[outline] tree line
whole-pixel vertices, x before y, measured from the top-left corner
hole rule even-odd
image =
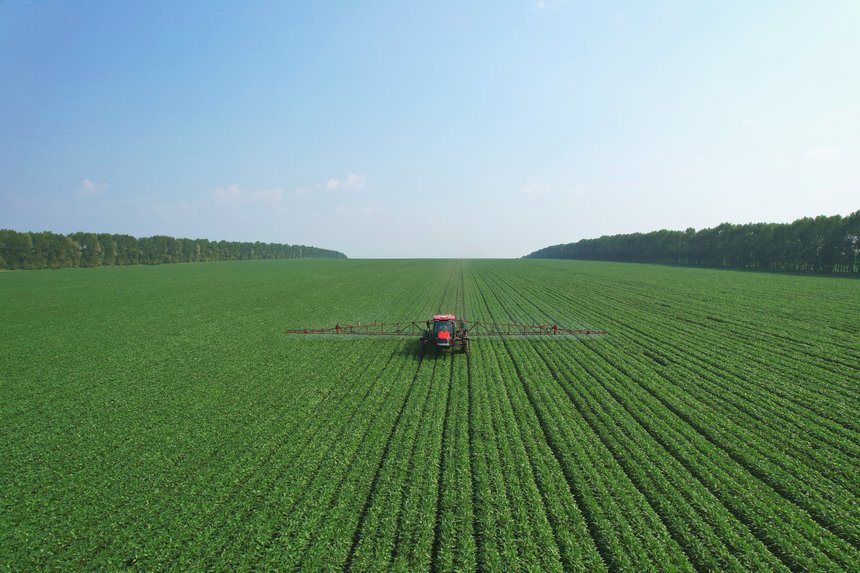
[[[697,230],[689,228],[684,231],[663,230],[646,233],[620,234],[547,247],[529,254],[526,258],[578,259],[689,265],[711,267],[818,273],[860,273],[860,210],[846,216],[830,216],[806,217],[787,224],[766,223],[736,224],[724,223],[716,227]]]
[[[159,236],[137,238],[129,235],[78,232],[66,235],[49,232],[21,232],[0,229],[0,269],[36,269],[78,267],[94,267],[124,265],[259,259],[318,258],[347,258],[340,252],[310,246],[255,242],[212,241],[205,239],[190,239]]]

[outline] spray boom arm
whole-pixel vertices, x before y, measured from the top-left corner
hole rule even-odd
[[[504,323],[458,320],[467,335],[476,336],[550,336],[557,335],[578,336],[607,334],[607,331],[587,329],[574,329],[561,327],[556,324],[538,324]],[[398,322],[378,322],[366,324],[337,324],[333,327],[325,328],[314,328],[294,329],[286,330],[287,334],[348,335],[375,336],[421,336],[432,321],[416,321]]]

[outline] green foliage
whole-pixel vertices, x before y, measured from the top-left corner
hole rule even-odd
[[[152,264],[230,260],[313,258],[347,258],[343,253],[309,246],[258,242],[250,243],[211,241],[204,239],[177,239],[166,236],[137,238],[127,235],[99,234],[78,232],[66,236],[49,232],[34,233],[0,230],[0,269],[33,269]]]
[[[665,230],[650,232],[608,236],[548,247],[529,254],[526,258],[547,258],[662,263],[711,267],[821,273],[860,273],[860,210],[846,217],[836,216],[799,219],[790,224],[770,224],[762,223],[738,225],[724,223],[716,227],[697,231],[690,227],[685,232]]]
[[[477,570],[603,571],[694,570],[858,571],[860,460],[860,294],[853,280],[578,261],[248,261],[206,265],[112,266],[113,246],[99,234],[103,269],[0,274],[0,569],[101,569],[470,571]],[[608,329],[608,337],[474,339],[471,354],[419,353],[417,339],[285,336],[285,328],[424,318],[441,309],[475,320],[513,321]]]

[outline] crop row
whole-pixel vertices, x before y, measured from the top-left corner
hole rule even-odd
[[[817,524],[761,481],[761,477],[788,479],[781,492],[799,491],[807,496],[791,500],[812,509],[824,524],[851,540],[855,495],[825,479],[811,479],[793,486],[791,470],[795,460],[767,450],[771,442],[758,426],[755,434],[713,413],[714,401],[700,409],[692,408],[690,389],[699,387],[674,380],[679,389],[667,397],[667,381],[660,368],[648,367],[642,353],[631,352],[631,345],[584,342],[575,348],[587,350],[571,355],[556,342],[534,341],[535,349],[560,384],[569,390],[567,397],[579,412],[608,403],[606,395],[597,394],[579,402],[579,395],[616,380],[618,397],[626,397],[640,385],[647,391],[625,409],[590,415],[589,421],[633,481],[649,500],[696,566],[731,568],[731,558],[741,558],[744,567],[768,562],[759,552],[766,547],[791,567],[849,567],[857,561],[854,548]],[[705,521],[711,527],[720,522],[723,529],[708,535],[707,528],[691,532],[688,528],[698,522],[694,514],[684,516],[681,502],[666,504],[673,496],[664,484],[695,483],[697,469],[690,460],[674,454],[674,445],[667,438],[688,433],[709,460],[725,460],[721,465],[735,469],[721,482],[701,478],[696,500],[710,499],[714,514]],[[506,275],[502,281],[491,271],[480,286],[481,293],[494,292],[492,317],[516,320],[545,320],[540,308],[558,310],[560,303],[543,301],[531,281],[523,275]],[[657,401],[656,412],[672,421],[670,426],[648,431],[650,420],[641,420],[648,400]],[[734,479],[743,485],[741,491],[753,490],[754,494],[744,496],[750,503],[738,504],[734,496],[721,495]],[[647,458],[662,471],[646,481],[645,458],[635,456],[646,443],[653,449]],[[727,551],[719,548],[724,539],[738,539],[729,531],[745,531],[747,540]],[[586,370],[570,370],[571,359],[603,362],[602,369],[590,364]],[[529,351],[513,342],[518,351],[511,355],[520,364],[529,363]],[[620,322],[611,328],[614,338],[631,336]],[[761,457],[769,454],[771,459],[782,460],[783,466],[762,464]],[[836,472],[843,482],[851,475],[850,468],[843,465]],[[536,373],[521,376],[524,384],[535,382]],[[628,448],[637,428],[640,436],[634,449]],[[718,433],[721,426],[736,430],[731,436]],[[782,515],[783,522],[774,527],[769,518]],[[826,495],[838,497],[835,504],[823,504]],[[822,491],[817,507],[814,492]],[[613,431],[623,433],[613,442]],[[684,495],[682,486],[674,495]],[[715,467],[711,475],[726,467]],[[747,458],[740,457],[745,451],[751,452]],[[659,463],[664,462],[669,466],[664,470]]]
[[[827,442],[836,449],[826,453],[839,455],[843,449],[849,456],[837,470],[841,475],[845,474],[845,463],[851,458],[855,458],[860,452],[851,432],[839,424],[824,421],[808,412],[796,412],[789,417],[783,410],[786,406],[784,401],[775,400],[765,387],[756,385],[733,371],[734,360],[727,361],[714,355],[714,348],[721,344],[720,340],[712,342],[704,340],[690,352],[685,347],[691,339],[695,341],[698,335],[691,333],[682,336],[674,334],[671,325],[654,316],[653,321],[664,325],[665,332],[656,343],[643,329],[642,325],[631,325],[617,322],[613,334],[614,341],[619,339],[624,346],[623,352],[631,354],[632,360],[649,362],[645,357],[658,362],[656,369],[653,363],[645,367],[657,372],[662,376],[676,375],[682,378],[676,381],[688,392],[712,392],[720,398],[708,407],[719,407],[726,404],[742,415],[756,414],[756,423],[769,425],[783,436],[787,428],[800,424],[807,439],[811,436]],[[782,440],[773,440],[773,446],[792,448],[792,455],[816,455],[817,448],[799,449],[793,442]],[[816,465],[827,463],[830,459],[814,458]],[[693,375],[699,383],[695,384],[683,383]],[[629,317],[636,309],[625,309],[624,315]],[[666,350],[661,350],[658,344],[666,345]],[[731,418],[732,412],[726,410],[727,418]]]

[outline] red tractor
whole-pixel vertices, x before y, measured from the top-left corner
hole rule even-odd
[[[439,348],[451,348],[455,350],[459,349],[467,353],[469,349],[469,341],[465,321],[452,314],[440,314],[435,316],[430,320],[426,321],[427,328],[424,332],[421,338],[422,345],[434,344]]]

